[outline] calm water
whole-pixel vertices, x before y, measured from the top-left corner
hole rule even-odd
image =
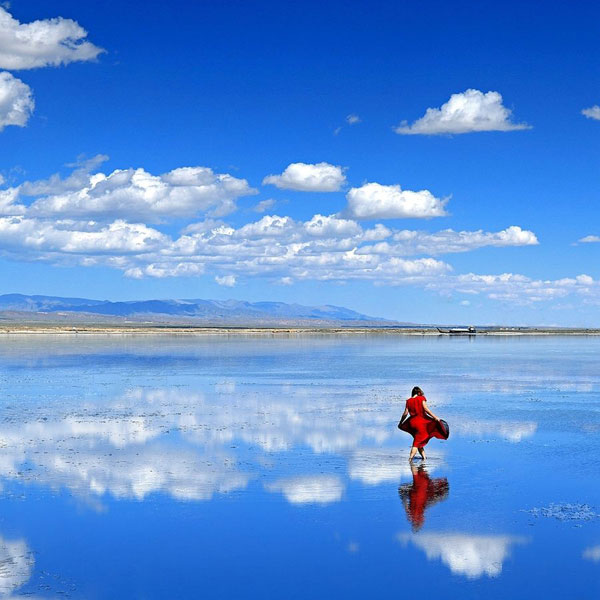
[[[405,338],[401,337],[183,338],[3,337],[0,347],[0,597],[73,598],[261,598],[408,598],[443,594],[450,598],[543,598],[598,599],[600,591],[600,338]],[[408,468],[409,436],[395,428],[411,386],[422,386],[433,409],[450,423],[450,440],[430,442],[426,467]]]

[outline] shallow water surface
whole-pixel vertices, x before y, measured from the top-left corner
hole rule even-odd
[[[443,594],[451,598],[550,598],[597,599],[600,595],[600,339],[585,337],[464,338],[379,336],[185,337],[3,336],[0,351],[1,410],[0,417],[0,598],[20,596],[43,598],[380,598]],[[433,410],[450,423],[449,441],[431,440],[426,464],[407,465],[410,437],[396,428],[407,395],[414,384],[423,387]]]

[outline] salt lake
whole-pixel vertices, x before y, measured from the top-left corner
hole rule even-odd
[[[600,587],[600,338],[580,336],[471,337],[370,335],[240,336],[22,336],[4,336],[0,345],[0,597],[139,598],[407,598],[422,594],[458,598],[550,598],[597,599]],[[433,410],[450,424],[450,439],[430,441],[426,463],[407,464],[410,437],[396,428],[412,386],[422,387]]]

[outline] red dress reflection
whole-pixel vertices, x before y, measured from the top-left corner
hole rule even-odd
[[[449,492],[449,485],[446,478],[439,478],[431,479],[423,464],[418,467],[411,465],[413,480],[412,484],[404,484],[399,487],[398,491],[401,498],[409,520],[411,523],[413,531],[417,531],[423,526],[425,519],[425,510],[436,503],[446,499]]]

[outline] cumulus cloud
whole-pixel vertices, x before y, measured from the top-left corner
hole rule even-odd
[[[470,579],[476,579],[484,576],[491,577],[496,577],[501,574],[504,561],[510,556],[512,545],[525,543],[525,539],[521,537],[505,535],[470,535],[458,533],[419,533],[417,534],[399,534],[398,539],[403,543],[410,543],[424,551],[429,560],[441,560],[454,574],[464,576]]]
[[[289,189],[299,191],[330,192],[338,191],[345,184],[346,180],[343,168],[324,162],[313,164],[308,164],[299,162],[290,164],[281,175],[268,175],[263,180],[263,185],[271,184],[281,189]]]
[[[380,223],[367,227],[345,213],[334,215],[317,214],[305,221],[271,214],[237,227],[210,216],[234,210],[237,196],[255,193],[246,180],[217,174],[207,167],[182,167],[157,176],[140,169],[114,170],[109,175],[94,172],[108,157],[100,155],[71,164],[74,170],[65,177],[58,175],[0,190],[0,254],[11,259],[93,267],[102,266],[117,269],[132,278],[194,277],[208,275],[221,285],[231,286],[248,277],[259,277],[285,286],[304,280],[338,282],[369,281],[376,285],[412,286],[442,294],[480,294],[497,301],[527,305],[572,295],[590,305],[600,300],[600,283],[586,274],[554,280],[536,280],[517,273],[485,274],[470,273],[454,275],[449,264],[435,257],[485,247],[531,246],[538,243],[535,233],[515,225],[496,232],[443,230],[436,232],[392,229]],[[379,205],[386,205],[387,198],[407,193],[394,186],[366,184],[347,193],[354,212],[366,214],[365,207],[351,202],[361,198],[373,199],[368,193],[371,185],[387,188]],[[204,219],[186,225],[179,236],[161,231],[162,222],[204,211]],[[159,223],[155,228],[147,224],[150,220]]]
[[[29,210],[30,215],[41,217],[57,216],[102,219],[124,218],[130,220],[144,220],[153,221],[194,216],[207,211],[216,216],[227,215],[236,209],[236,198],[257,193],[245,179],[239,179],[227,174],[216,174],[208,167],[181,167],[160,175],[154,175],[141,168],[119,169],[108,174],[98,173],[92,174],[79,167],[73,175],[62,181],[57,175],[46,181],[39,181],[22,186],[21,194],[45,194],[40,198],[34,201]]]
[[[600,120],[600,107],[599,105],[595,105],[593,106],[582,110],[581,113],[588,118],[595,120]]]
[[[346,211],[348,216],[359,219],[425,218],[445,216],[447,214],[444,208],[448,200],[436,198],[429,190],[423,190],[416,192],[408,190],[402,190],[399,185],[382,185],[378,183],[367,183],[359,187],[350,189],[347,194],[348,205]]]
[[[30,87],[17,78],[7,72],[0,72],[0,131],[10,125],[24,127],[34,110],[34,102],[32,93]]]
[[[362,120],[357,114],[353,113],[346,116],[346,122],[350,125],[359,124]]]
[[[0,218],[0,251],[12,258],[115,268],[134,278],[212,275],[219,284],[229,286],[246,277],[262,277],[288,285],[296,281],[308,280],[344,282],[356,280],[370,281],[379,285],[418,285],[440,292],[455,291],[473,294],[480,293],[503,299],[513,296],[519,301],[530,300],[531,293],[551,299],[550,287],[559,295],[596,290],[599,284],[587,276],[550,282],[536,282],[519,275],[451,275],[451,266],[431,255],[467,251],[486,246],[514,246],[535,244],[538,240],[532,232],[513,226],[499,232],[456,232],[449,230],[431,234],[406,230],[394,230],[379,224],[366,229],[356,221],[335,215],[315,215],[307,221],[297,221],[288,216],[268,215],[235,229],[223,222],[209,219],[188,225],[176,239],[150,226],[121,219],[110,222],[88,218],[56,218],[39,216],[37,200],[30,208],[18,202],[17,188],[0,191],[0,209],[6,216]],[[55,180],[54,185],[66,186],[66,180]],[[35,187],[47,184],[35,182]]]
[[[77,61],[85,61],[94,60],[103,50],[86,40],[87,32],[75,21],[61,17],[36,21],[26,24],[22,24],[11,16],[5,8],[0,7],[0,68],[13,70],[62,65]]]
[[[316,215],[307,222],[298,222],[289,217],[269,215],[256,222],[247,224],[238,229],[221,225],[212,229],[184,234],[161,253],[161,260],[169,259],[175,263],[185,262],[202,264],[218,270],[242,276],[266,276],[278,280],[282,278],[342,281],[361,279],[383,282],[415,278],[447,272],[450,268],[447,264],[432,258],[407,259],[359,254],[358,247],[365,242],[382,239],[391,234],[389,230],[381,225],[365,230],[356,222],[334,216]]]
[[[342,481],[339,477],[330,475],[313,475],[309,476],[305,476],[281,479],[265,485],[266,490],[273,492],[281,492],[290,503],[295,504],[305,504],[310,503],[327,504],[341,500],[344,490],[344,486]]]
[[[600,242],[600,236],[594,235],[588,235],[578,240],[578,242],[583,243],[596,243]]]
[[[396,133],[406,135],[420,135],[457,134],[485,131],[511,131],[531,128],[525,123],[515,123],[511,121],[512,111],[504,106],[502,97],[500,93],[493,91],[485,93],[475,89],[469,89],[464,92],[451,95],[450,99],[439,108],[428,108],[424,116],[417,120],[411,125],[405,122],[395,128]]]
[[[165,244],[168,238],[158,231],[141,224],[130,224],[120,219],[106,226],[95,222],[82,223],[71,221],[49,221],[16,216],[0,218],[0,248],[6,251],[21,252],[26,255],[31,252],[41,255],[46,253],[103,255],[104,254],[138,254],[158,249]]]

